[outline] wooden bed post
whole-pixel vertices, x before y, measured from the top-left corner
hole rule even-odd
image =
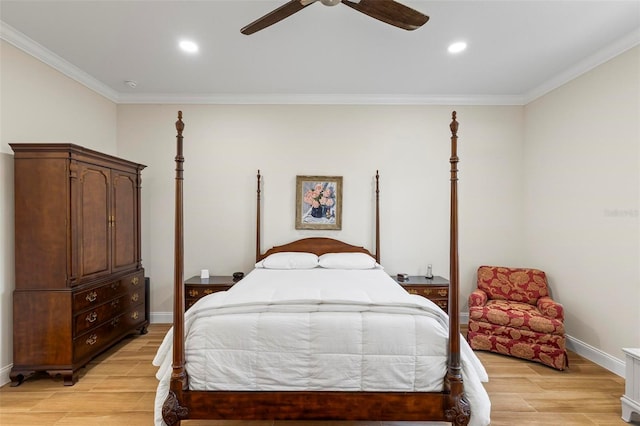
[[[169,393],[163,405],[162,413],[165,423],[169,426],[180,425],[180,420],[188,417],[188,409],[180,405],[183,390],[188,389],[188,380],[185,369],[184,338],[184,308],[185,302],[183,280],[184,273],[183,214],[183,165],[184,161],[183,152],[183,138],[182,133],[184,126],[182,119],[182,111],[178,111],[178,120],[175,124],[177,131],[176,175],[175,210],[174,282],[173,343],[173,359]]]
[[[260,207],[261,201],[261,190],[260,185],[261,179],[260,170],[258,170],[257,177],[257,190],[256,201],[257,205],[256,210],[256,262],[260,261],[261,249],[261,205]]]
[[[379,216],[380,218],[379,211],[379,172],[380,171],[376,170],[376,177],[375,175],[376,183],[375,195],[376,193],[375,209],[375,257],[377,262],[380,263],[380,221]]]
[[[457,166],[459,159],[457,155],[457,137],[458,123],[456,119],[456,111],[452,111],[451,134],[451,155],[450,160],[451,168],[450,173],[451,188],[450,225],[450,281],[449,304],[450,319],[449,330],[449,350],[448,369],[444,384],[450,389],[450,396],[449,407],[446,412],[447,419],[457,426],[467,425],[470,418],[470,406],[464,394],[461,370],[460,349],[459,293],[458,233],[458,229]]]

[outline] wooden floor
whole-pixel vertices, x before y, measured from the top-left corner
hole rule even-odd
[[[73,387],[64,387],[60,379],[53,380],[45,375],[30,378],[17,388],[6,385],[0,389],[0,426],[19,425],[125,425],[132,426],[153,425],[154,398],[157,381],[154,377],[156,370],[151,361],[168,325],[153,324],[147,335],[128,338],[93,361],[81,371],[79,380]],[[621,419],[620,397],[624,392],[624,379],[570,352],[570,368],[562,373],[537,364],[489,353],[477,352],[489,373],[490,381],[485,384],[492,403],[492,426],[543,426],[626,425]],[[447,423],[410,422],[286,422],[277,421],[274,426],[380,426],[442,425]],[[238,426],[273,426],[274,422],[184,421],[183,425]]]

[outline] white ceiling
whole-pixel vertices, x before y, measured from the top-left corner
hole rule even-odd
[[[618,54],[640,43],[640,0],[553,0],[458,1],[400,0],[404,4],[431,16],[429,22],[415,31],[404,31],[373,19],[343,5],[328,8],[318,2],[267,29],[246,37],[239,29],[288,0],[230,0],[170,1],[140,0],[62,1],[0,0],[1,37],[46,62],[116,102],[347,103],[394,103],[523,104]],[[190,57],[176,47],[180,38],[190,38],[199,44],[201,52]],[[459,56],[448,54],[447,45],[456,40],[466,40],[469,48]],[[125,80],[136,80],[136,88],[127,87]]]

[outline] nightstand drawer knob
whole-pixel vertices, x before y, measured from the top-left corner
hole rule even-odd
[[[190,289],[189,292],[189,296],[194,297],[198,296],[199,295],[199,291],[194,289]]]

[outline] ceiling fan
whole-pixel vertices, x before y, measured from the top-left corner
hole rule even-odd
[[[276,23],[300,11],[306,7],[318,1],[327,6],[334,6],[341,3],[369,16],[391,25],[407,30],[415,30],[427,22],[429,17],[415,10],[393,0],[291,0],[241,29],[241,33],[248,35],[252,34]]]

